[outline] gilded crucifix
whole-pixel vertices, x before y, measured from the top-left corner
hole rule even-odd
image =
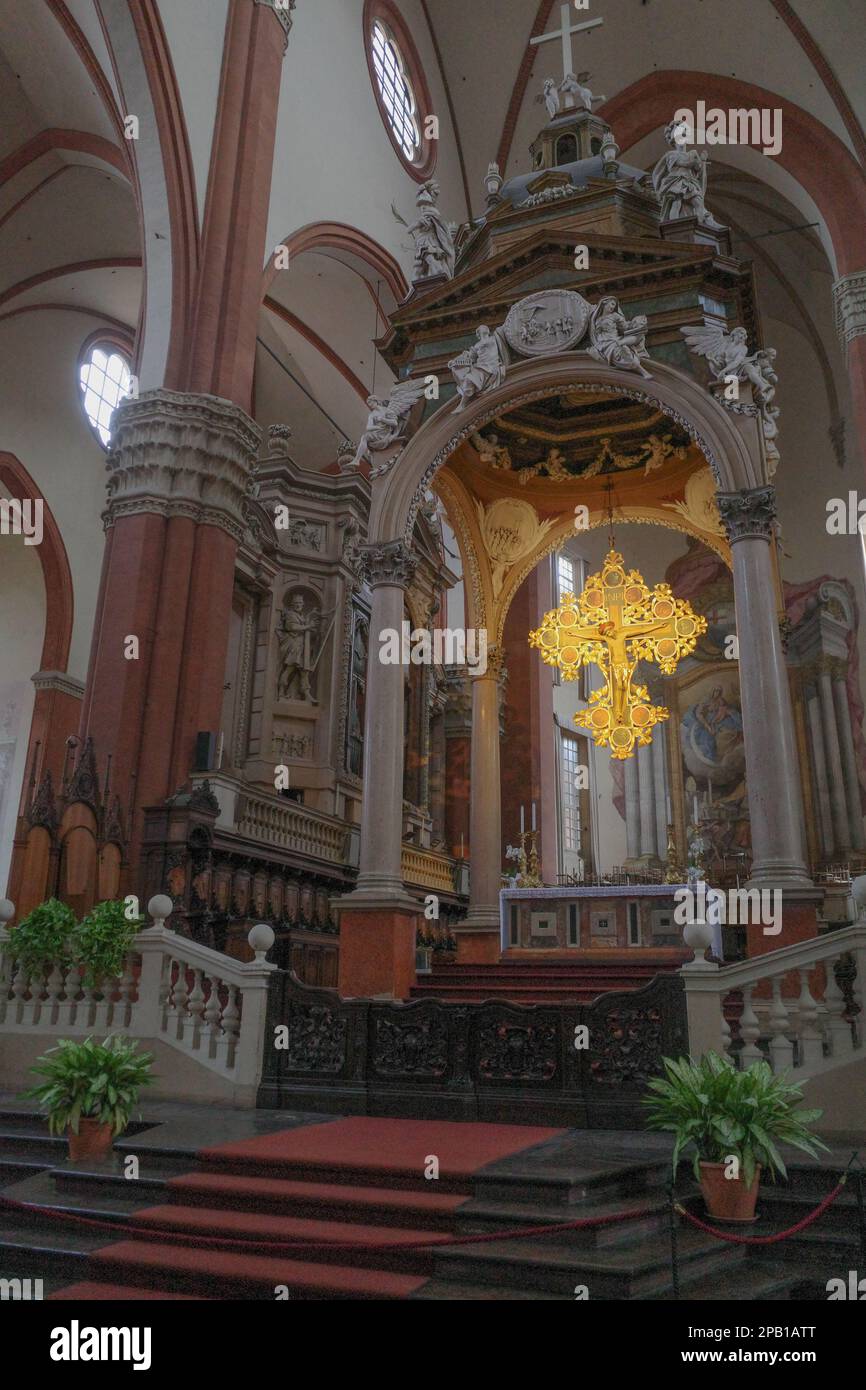
[[[664,674],[673,674],[680,659],[694,651],[699,636],[707,631],[707,619],[695,613],[688,602],[674,597],[669,585],[661,582],[651,590],[637,570],[625,571],[623,557],[611,547],[600,572],[589,577],[579,598],[567,592],[558,608],[546,614],[541,626],[529,635],[530,645],[538,649],[545,664],[559,666],[564,680],[575,680],[582,665],[598,664],[606,684],[590,694],[588,708],[575,714],[575,725],[590,730],[596,745],[610,747],[612,757],[624,760],[633,754],[635,744],[650,745],[654,725],[670,716],[666,707],[653,705],[646,688],[633,682],[636,665],[642,659],[656,663]]]

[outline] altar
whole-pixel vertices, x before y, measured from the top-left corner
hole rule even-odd
[[[684,947],[682,928],[675,920],[675,893],[686,885],[633,883],[612,885],[507,888],[500,890],[500,922],[502,951],[545,950],[555,951]]]

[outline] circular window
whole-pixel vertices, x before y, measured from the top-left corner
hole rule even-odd
[[[397,155],[411,176],[422,183],[432,173],[436,160],[436,143],[424,129],[432,103],[415,45],[399,13],[390,0],[366,0],[364,15],[366,53],[372,83],[381,115]]]
[[[131,374],[128,360],[119,351],[107,344],[96,345],[90,349],[80,368],[80,384],[83,408],[91,426],[98,436],[103,446],[107,448],[110,442],[110,421],[115,408],[129,393]]]

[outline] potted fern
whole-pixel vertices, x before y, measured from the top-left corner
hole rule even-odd
[[[70,1160],[105,1158],[115,1138],[126,1128],[142,1087],[150,1083],[151,1054],[138,1052],[136,1042],[112,1036],[101,1045],[88,1038],[81,1042],[64,1039],[38,1059],[32,1070],[46,1079],[24,1094],[37,1100],[47,1116],[52,1135],[68,1134]]]
[[[690,1144],[694,1145],[693,1172],[701,1187],[709,1216],[721,1221],[754,1221],[760,1175],[765,1169],[775,1181],[777,1175],[788,1176],[778,1145],[786,1143],[812,1156],[827,1148],[808,1128],[823,1112],[799,1109],[803,1099],[800,1084],[791,1082],[785,1075],[775,1075],[768,1064],[761,1060],[740,1071],[728,1059],[709,1052],[697,1063],[688,1058],[662,1060],[666,1076],[649,1081],[649,1094],[644,1097],[648,1129],[672,1132],[676,1136],[672,1159],[674,1176],[683,1150]]]

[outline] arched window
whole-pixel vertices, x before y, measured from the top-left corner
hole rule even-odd
[[[398,45],[392,33],[379,19],[373,25],[371,39],[373,63],[381,98],[393,133],[407,160],[414,162],[420,148],[420,133],[416,117],[417,101]]]
[[[109,343],[96,343],[90,348],[80,366],[80,384],[83,408],[88,419],[103,446],[107,448],[110,442],[110,423],[113,412],[118,403],[129,395],[131,380],[130,366],[126,357]]]
[[[363,21],[366,54],[371,80],[379,109],[395,151],[404,167],[417,181],[422,182],[431,175],[435,166],[437,141],[426,127],[432,103],[421,62],[411,34],[393,0],[365,0]]]

